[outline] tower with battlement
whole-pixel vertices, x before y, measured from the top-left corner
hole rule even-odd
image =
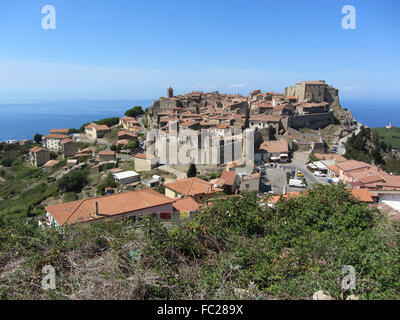
[[[173,90],[171,86],[170,86],[167,91],[167,96],[168,98],[172,98],[174,95],[173,94]]]

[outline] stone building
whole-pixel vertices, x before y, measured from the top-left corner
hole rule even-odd
[[[296,97],[297,101],[301,102],[302,101],[323,102],[327,102],[333,105],[340,105],[339,100],[338,93],[338,89],[335,88],[326,84],[324,80],[317,81],[305,81],[297,83],[295,87],[290,86],[285,88],[285,96],[286,98],[290,96],[291,98]]]
[[[74,157],[75,155],[78,151],[78,146],[77,142],[71,139],[67,138],[61,141],[62,147],[62,151],[64,158],[70,157]]]
[[[115,151],[100,151],[98,154],[98,158],[100,162],[103,162],[112,161],[116,160],[116,155]]]
[[[47,149],[40,147],[35,147],[30,149],[30,156],[31,164],[34,166],[38,167],[43,165],[49,161],[50,159],[50,151]]]

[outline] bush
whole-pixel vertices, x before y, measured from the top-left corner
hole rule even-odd
[[[109,127],[113,127],[111,126],[118,125],[119,123],[119,117],[112,117],[108,118],[105,118],[94,122],[99,125],[107,125]]]
[[[42,142],[42,134],[41,136],[38,132],[37,135],[36,133],[33,139],[34,141],[35,142],[39,144]]]
[[[73,170],[75,171],[71,171],[58,180],[57,185],[60,191],[65,192],[73,192],[80,193],[84,186],[85,186],[89,183],[88,178],[89,172],[86,170],[79,171]]]
[[[133,117],[135,118],[144,114],[144,112],[141,106],[136,106],[130,109],[125,112],[125,116]]]
[[[187,176],[188,178],[195,177],[197,174],[197,170],[195,164],[191,163],[189,167],[187,172]]]
[[[97,186],[96,193],[98,195],[104,195],[105,193],[105,189],[109,187],[114,188],[118,187],[117,186],[117,183],[116,183],[112,174],[110,172],[102,183]]]
[[[68,192],[63,195],[63,202],[70,202],[78,200],[78,197],[76,193],[72,192]]]
[[[121,148],[125,150],[129,149],[133,151],[134,150],[137,148],[138,144],[137,140],[135,139],[130,141]]]
[[[6,167],[11,167],[13,162],[13,159],[9,157],[6,158],[2,160],[1,160],[0,164]]]

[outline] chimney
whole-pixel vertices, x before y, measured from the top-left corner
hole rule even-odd
[[[95,202],[95,216],[98,216],[98,202]]]

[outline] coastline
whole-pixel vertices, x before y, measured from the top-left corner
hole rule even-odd
[[[98,120],[109,117],[122,116],[129,107],[136,105],[142,106],[144,110],[152,104],[153,99],[136,99],[134,100],[81,100],[37,102],[23,103],[18,102],[12,103],[0,103],[0,141],[28,139],[32,139],[35,133],[46,134],[51,127],[68,128],[78,128],[84,123]],[[386,127],[391,121],[394,127],[400,127],[400,117],[396,117],[400,108],[400,101],[372,101],[350,100],[342,99],[341,104],[344,109],[350,110],[355,120],[360,123],[371,128]]]

